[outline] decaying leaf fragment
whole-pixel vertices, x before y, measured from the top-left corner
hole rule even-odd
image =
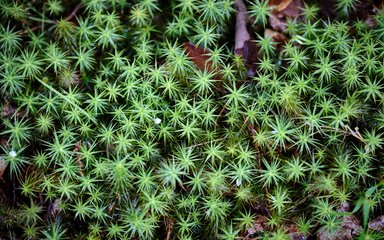
[[[5,159],[0,157],[0,179],[2,179],[2,177],[8,165],[8,164],[5,160]]]
[[[341,223],[336,231],[330,232],[325,229],[321,230],[318,234],[318,239],[321,240],[344,240],[355,239],[360,233],[363,230],[359,220],[356,216],[352,214],[353,215],[342,216],[340,219]],[[345,212],[349,211],[349,203],[345,202],[342,202],[338,210],[340,212]]]
[[[362,230],[362,228],[357,217],[353,215],[351,216],[346,216],[341,219],[342,222],[338,230],[334,232],[330,233],[325,230],[319,232],[318,237],[319,240],[344,240],[355,239],[359,234]]]
[[[270,230],[267,223],[268,222],[268,218],[266,216],[260,215],[256,215],[253,220],[253,227],[248,229],[247,230],[247,236],[243,239],[253,239],[253,235],[259,233]]]
[[[303,4],[302,4],[301,0],[272,0],[274,1],[269,1],[269,5],[274,7],[274,13],[283,15],[285,17],[290,17],[294,18],[300,16],[300,15],[302,11]]]
[[[265,36],[273,40],[274,43],[279,44],[283,44],[287,42],[289,40],[288,37],[281,33],[270,29],[266,29],[264,35],[265,33]]]
[[[235,48],[234,53],[241,56],[244,60],[248,71],[248,76],[253,76],[255,73],[255,68],[254,64],[258,61],[259,50],[255,43],[252,39],[250,33],[248,32],[247,25],[249,21],[249,16],[247,12],[247,9],[243,1],[244,0],[236,0],[234,4],[236,11],[237,9],[236,18],[236,27],[235,44]]]
[[[201,71],[207,70],[208,71],[212,71],[212,64],[209,60],[209,56],[210,51],[194,44],[195,43],[190,42],[186,42],[181,45],[183,46],[185,50],[187,55]]]
[[[61,198],[57,198],[56,200],[55,198],[55,201],[50,203],[48,209],[48,215],[51,216],[57,216],[57,213],[58,215],[60,211],[61,211],[59,206],[61,203]]]
[[[283,226],[284,232],[286,232],[289,236],[291,240],[304,240],[308,239],[308,234],[304,234],[300,232],[298,226],[294,224],[288,224],[290,225],[285,225]]]
[[[246,42],[252,39],[247,29],[247,25],[249,21],[249,16],[247,12],[247,9],[243,1],[244,0],[236,0],[234,4],[235,7],[237,11],[236,16],[236,25],[235,46],[235,53],[239,53],[240,54],[241,49],[243,49]]]
[[[270,6],[275,6],[277,11],[281,12],[282,11],[288,7],[292,2],[294,0],[270,0],[268,1]]]
[[[210,72],[215,73],[215,78],[219,80],[223,77],[218,73],[218,69],[214,68],[209,56],[210,52],[209,50],[195,45],[195,44],[191,42],[187,42],[182,44],[185,50],[187,55],[193,62],[201,71],[206,71]]]
[[[368,227],[373,230],[379,231],[383,231],[384,229],[384,215],[382,215],[374,219],[370,222],[369,221]]]
[[[78,167],[80,175],[82,176],[84,175],[83,171],[84,167],[84,165],[82,161],[82,155],[80,153],[81,149],[82,141],[77,141],[79,142],[76,142],[74,150],[74,154],[75,152],[77,156],[76,157],[76,163]]]
[[[296,18],[300,16],[302,12],[303,5],[301,1],[302,0],[271,0],[270,2],[269,0],[269,5],[274,7],[274,9],[272,13],[272,17],[270,17],[269,22],[273,30],[283,32],[286,28],[286,19],[289,18]]]

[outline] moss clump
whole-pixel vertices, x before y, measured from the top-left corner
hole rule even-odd
[[[286,35],[290,37],[284,44],[275,43],[267,36],[261,36],[255,41],[260,50],[255,76],[247,77],[247,69],[240,56],[234,55],[231,43],[227,38],[233,31],[235,12],[232,0],[186,0],[159,2],[152,0],[132,1],[118,0],[86,0],[78,5],[73,1],[1,1],[0,52],[0,87],[3,111],[0,126],[1,146],[0,169],[4,170],[0,214],[0,230],[11,237],[58,239],[234,239],[247,236],[280,239],[289,238],[287,226],[295,225],[302,236],[315,235],[319,232],[331,237],[339,230],[347,213],[340,213],[341,206],[354,205],[356,210],[346,209],[362,221],[361,236],[370,236],[368,221],[380,214],[383,197],[382,179],[383,113],[383,43],[384,16],[380,11],[375,17],[376,24],[373,29],[363,21],[324,21],[317,17],[318,7],[306,4],[301,18],[288,20]],[[273,8],[260,0],[247,3],[255,24],[267,25]],[[336,9],[346,16],[353,12],[358,1],[338,0]],[[201,46],[195,50],[199,61],[191,57],[191,44],[182,44],[189,41]],[[261,222],[266,225],[259,230],[256,225]]]

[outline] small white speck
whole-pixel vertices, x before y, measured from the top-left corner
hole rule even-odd
[[[242,182],[241,179],[236,179],[236,185],[239,186],[240,186]]]
[[[161,123],[161,119],[159,118],[155,118],[154,121],[155,124],[157,125]]]
[[[271,131],[272,134],[277,134],[279,132],[276,130]]]
[[[16,151],[12,150],[9,152],[9,156],[13,158],[17,156],[17,155]]]

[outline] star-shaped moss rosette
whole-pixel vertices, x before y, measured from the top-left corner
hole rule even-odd
[[[337,16],[327,17],[327,0],[315,5],[310,1],[157,0],[129,1],[125,0],[41,1],[22,1],[0,0],[0,104],[1,110],[0,133],[0,238],[51,239],[291,239],[382,238],[383,170],[381,166],[383,141],[383,42],[384,16],[377,1],[336,0],[332,8]],[[347,232],[352,223],[354,231]]]

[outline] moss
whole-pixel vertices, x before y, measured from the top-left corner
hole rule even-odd
[[[318,17],[319,7],[305,2],[302,14],[298,19],[288,19],[285,43],[274,43],[270,37],[257,32],[255,43],[260,50],[255,76],[247,77],[247,66],[239,55],[234,55],[231,36],[235,11],[231,0],[192,1],[186,0],[159,2],[155,0],[128,1],[124,0],[86,0],[77,5],[75,1],[16,1],[0,0],[0,102],[5,111],[0,122],[1,152],[0,160],[7,168],[3,176],[5,196],[16,202],[0,208],[4,221],[0,230],[14,237],[57,239],[170,239],[234,239],[249,236],[271,239],[287,239],[287,226],[294,225],[297,230],[295,234],[316,235],[318,230],[334,233],[343,222],[343,215],[337,209],[346,202],[356,208],[349,213],[362,218],[362,236],[374,234],[367,228],[369,220],[381,214],[383,190],[382,174],[383,120],[383,12],[375,14],[376,26],[371,28],[363,20],[349,21],[348,16],[356,12],[357,0],[338,0],[335,8],[340,14],[339,19],[325,21]],[[246,6],[258,30],[268,25],[273,8],[264,1],[249,1]]]

